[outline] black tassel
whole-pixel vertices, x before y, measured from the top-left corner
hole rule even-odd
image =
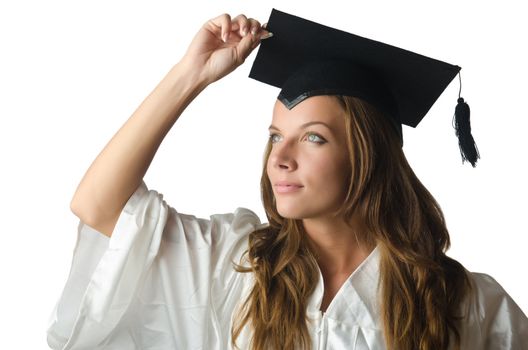
[[[455,109],[454,121],[454,126],[459,141],[459,145],[462,158],[462,162],[469,161],[474,168],[477,161],[480,157],[476,144],[471,133],[470,118],[470,110],[469,105],[465,102],[463,98],[459,97],[457,105]]]

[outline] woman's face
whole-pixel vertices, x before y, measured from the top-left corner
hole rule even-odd
[[[334,97],[326,96],[313,96],[305,100],[289,111],[279,100],[275,103],[270,131],[270,139],[272,143],[272,148],[267,164],[267,173],[271,183],[276,201],[276,206],[280,215],[286,218],[305,219],[328,218],[341,206],[346,194],[350,166],[346,143],[345,120],[345,112]]]

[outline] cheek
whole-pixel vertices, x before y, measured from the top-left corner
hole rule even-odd
[[[306,173],[311,183],[320,190],[333,196],[339,195],[345,191],[348,185],[348,170],[347,163],[341,159],[332,159],[329,157],[320,157],[322,158],[313,159],[308,163],[310,168],[306,169]]]
[[[344,178],[343,173],[344,171],[343,162],[333,159],[329,156],[322,155],[317,157],[307,157],[305,164],[307,165],[307,173],[311,175],[321,179],[323,181],[335,181]]]

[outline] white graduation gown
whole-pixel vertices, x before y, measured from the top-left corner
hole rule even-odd
[[[232,213],[212,215],[209,220],[179,213],[165,202],[161,193],[149,190],[143,181],[129,200],[121,213],[111,238],[104,236],[83,223],[79,222],[77,243],[74,250],[70,273],[64,289],[51,314],[47,331],[47,342],[52,349],[156,350],[179,349],[203,349],[212,350],[231,349],[230,329],[236,309],[245,298],[252,284],[252,276],[248,273],[237,273],[232,267],[231,261],[238,262],[247,245],[248,234],[261,225],[258,217],[249,209],[239,208]],[[345,349],[368,350],[385,349],[377,304],[379,253],[377,247],[343,285],[323,315],[319,310],[324,290],[322,275],[306,306],[313,349]],[[477,289],[476,297],[470,307],[470,316],[462,331],[462,349],[528,349],[528,319],[497,282],[487,275],[472,273]],[[242,349],[247,349],[250,335],[246,326],[236,344]]]

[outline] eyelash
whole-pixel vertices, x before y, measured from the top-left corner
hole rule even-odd
[[[304,135],[307,137],[314,136],[320,139],[320,141],[314,141],[312,142],[321,145],[327,142],[323,137],[316,133],[311,132]],[[270,134],[269,138],[271,143],[275,143],[273,140],[275,136],[279,136],[279,134],[273,133],[274,134]]]

